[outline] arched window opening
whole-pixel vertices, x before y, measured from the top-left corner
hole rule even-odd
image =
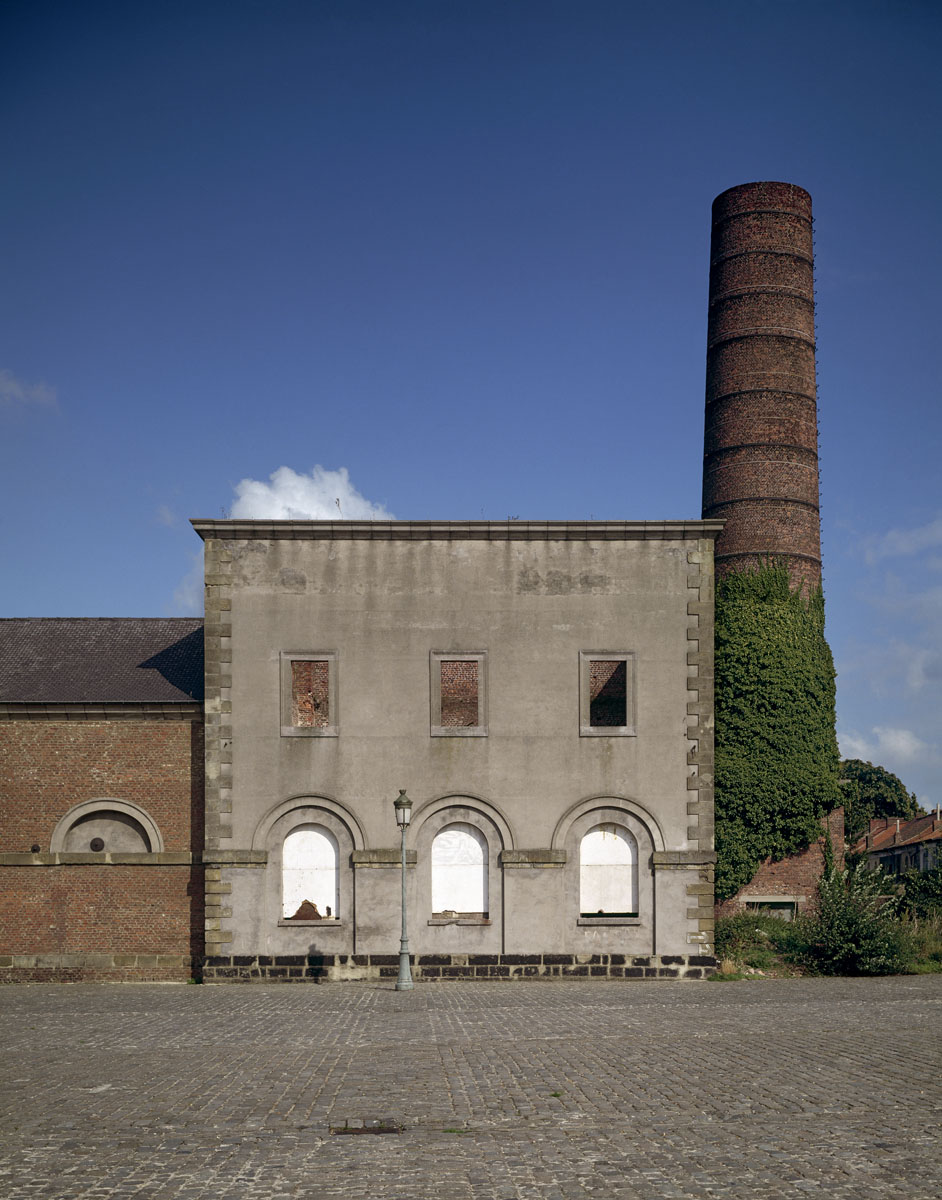
[[[637,843],[626,828],[614,824],[603,824],[590,829],[580,841],[580,916],[585,917],[633,917],[638,915]]]
[[[282,871],[283,879],[283,920],[300,920],[339,919],[338,862],[338,844],[333,835],[324,827],[306,824],[295,829],[284,839]]]
[[[431,853],[432,909],[435,916],[451,916],[488,919],[488,847],[485,835],[471,824],[455,823],[444,827],[433,839]]]
[[[67,830],[61,849],[70,852],[88,852],[149,853],[153,849],[147,834],[141,823],[129,815],[118,811],[103,809],[83,815]]]

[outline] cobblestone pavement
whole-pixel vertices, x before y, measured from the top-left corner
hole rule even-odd
[[[817,1191],[827,1199],[942,1196],[939,1119],[942,976],[870,980],[788,980],[738,984],[577,982],[426,984],[407,994],[367,983],[316,986],[30,985],[0,988],[0,1120],[5,1154],[0,1165],[0,1195],[6,1200],[52,1197],[276,1200],[281,1197],[467,1200],[567,1199],[576,1197],[705,1198],[799,1197]],[[401,1134],[331,1135],[329,1126],[386,1117],[402,1127]]]

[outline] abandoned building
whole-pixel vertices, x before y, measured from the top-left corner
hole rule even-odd
[[[758,183],[730,189],[713,204],[703,518],[677,521],[545,522],[270,521],[194,520],[205,549],[205,620],[0,620],[0,979],[334,979],[396,976],[402,865],[392,800],[405,788],[413,803],[405,867],[416,978],[561,976],[700,977],[713,966],[713,548],[720,571],[768,556],[782,557],[803,587],[820,579],[810,197],[792,184]]]

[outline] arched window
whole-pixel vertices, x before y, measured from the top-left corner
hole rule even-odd
[[[300,920],[339,918],[338,903],[338,844],[332,833],[324,827],[315,825],[298,826],[284,840],[282,868],[283,918]]]
[[[488,918],[488,846],[484,834],[472,825],[464,823],[453,823],[443,828],[433,839],[431,853],[431,875],[432,909],[434,915],[453,912],[465,916]]]
[[[593,827],[583,837],[580,844],[580,912],[582,917],[635,916],[638,910],[637,845],[631,833],[620,825],[604,824]]]

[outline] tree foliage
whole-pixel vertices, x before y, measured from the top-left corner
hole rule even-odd
[[[792,588],[785,565],[771,561],[752,571],[732,573],[718,581],[716,601],[716,792],[717,900],[728,898],[749,881],[764,858],[780,859],[804,848],[820,834],[820,817],[841,803],[835,730],[835,680],[832,656],[824,637],[824,606],[820,589],[809,598]]]
[[[840,763],[840,776],[845,807],[845,835],[850,845],[866,832],[871,818],[888,817],[908,820],[920,814],[921,810],[915,794],[909,792],[898,777],[881,766],[857,759],[847,759]]]

